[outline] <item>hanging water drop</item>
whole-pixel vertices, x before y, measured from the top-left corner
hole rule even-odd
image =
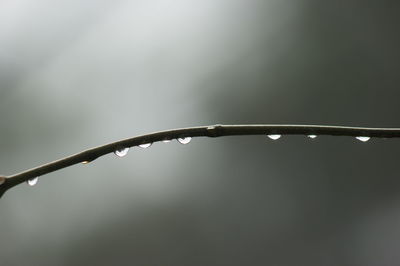
[[[270,139],[275,140],[277,140],[282,137],[281,136],[280,134],[269,134],[271,135],[267,135]]]
[[[317,136],[318,135],[308,135],[308,138],[315,139]]]
[[[151,143],[143,143],[145,144],[140,144],[139,147],[143,148],[147,148],[151,146],[153,144]]]
[[[119,149],[114,152],[115,155],[119,157],[123,157],[128,154],[129,148],[127,147],[125,148]]]
[[[38,179],[40,178],[36,177],[28,180],[27,179],[27,183],[29,186],[33,186],[37,184],[38,183]]]
[[[168,143],[172,141],[171,139],[166,139],[161,142],[165,143]]]
[[[193,138],[189,137],[185,137],[183,138],[179,138],[177,139],[179,143],[184,144],[188,144],[191,140]]]
[[[85,160],[87,161],[82,161],[82,164],[87,164],[91,162],[89,161]]]
[[[368,142],[366,141],[370,140],[370,137],[366,136],[358,136],[355,138],[363,142]]]

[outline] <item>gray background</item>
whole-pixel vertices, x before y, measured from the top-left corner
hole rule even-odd
[[[293,123],[399,127],[399,7],[396,1],[364,1],[214,0],[94,1],[6,0],[0,2],[0,173],[11,174],[104,143],[157,130],[220,123]],[[134,147],[122,160],[111,154],[86,165],[78,165],[41,177],[36,187],[21,185],[7,192],[0,202],[0,265],[387,265],[398,265],[400,258],[400,180],[398,174],[400,140],[373,139],[364,144],[350,137],[320,137],[312,141],[302,136],[285,136],[274,142],[264,136],[214,138],[196,138],[188,145],[157,143],[145,150]]]

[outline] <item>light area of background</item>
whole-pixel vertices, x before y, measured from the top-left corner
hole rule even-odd
[[[398,5],[394,2],[284,0],[254,1],[235,0],[199,1],[168,0],[150,1],[93,1],[5,0],[0,2],[0,172],[10,174],[107,142],[162,129],[219,123],[293,123],[399,127],[399,68]],[[275,143],[262,136],[212,139],[199,138],[184,146],[177,143],[157,143],[145,150],[134,148],[122,160],[110,154],[87,165],[79,165],[41,177],[36,187],[19,186],[6,193],[0,202],[0,265],[354,265],[392,265],[399,261],[400,227],[398,161],[399,140],[372,140],[365,144],[350,138],[322,137],[312,140],[300,136],[284,137]]]

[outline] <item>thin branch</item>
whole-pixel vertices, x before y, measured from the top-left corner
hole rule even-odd
[[[81,152],[31,169],[9,176],[0,176],[0,197],[9,189],[30,179],[37,177],[83,162],[91,162],[99,157],[117,150],[140,145],[140,144],[151,143],[185,137],[214,137],[244,135],[267,135],[271,134],[294,135],[319,135],[350,136],[354,137],[359,136],[382,138],[400,138],[400,128],[371,128],[355,127],[333,126],[309,125],[213,125],[211,126],[206,126],[176,129],[157,132],[121,140],[93,148]]]

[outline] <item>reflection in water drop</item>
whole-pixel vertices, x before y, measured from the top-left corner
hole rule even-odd
[[[171,139],[166,139],[161,142],[165,143],[168,143],[172,141]]]
[[[282,137],[281,136],[280,134],[269,134],[271,135],[267,135],[270,139],[275,140],[276,140]]]
[[[33,186],[37,184],[38,183],[38,179],[40,178],[36,177],[28,180],[27,179],[27,183],[29,186]]]
[[[185,137],[183,138],[179,138],[177,139],[179,143],[184,144],[188,144],[191,140],[193,138],[189,137]]]
[[[151,143],[147,143],[143,144],[137,145],[142,148],[147,148],[151,146],[153,144]]]
[[[122,157],[126,155],[127,155],[127,154],[129,150],[129,148],[127,147],[125,148],[119,149],[114,152],[114,154],[118,156],[118,157]]]
[[[83,161],[82,164],[86,164],[90,163],[90,161]]]
[[[366,141],[370,140],[370,137],[366,136],[358,136],[355,138],[363,142],[368,142]]]
[[[318,136],[316,135],[308,135],[309,138],[314,139]]]

